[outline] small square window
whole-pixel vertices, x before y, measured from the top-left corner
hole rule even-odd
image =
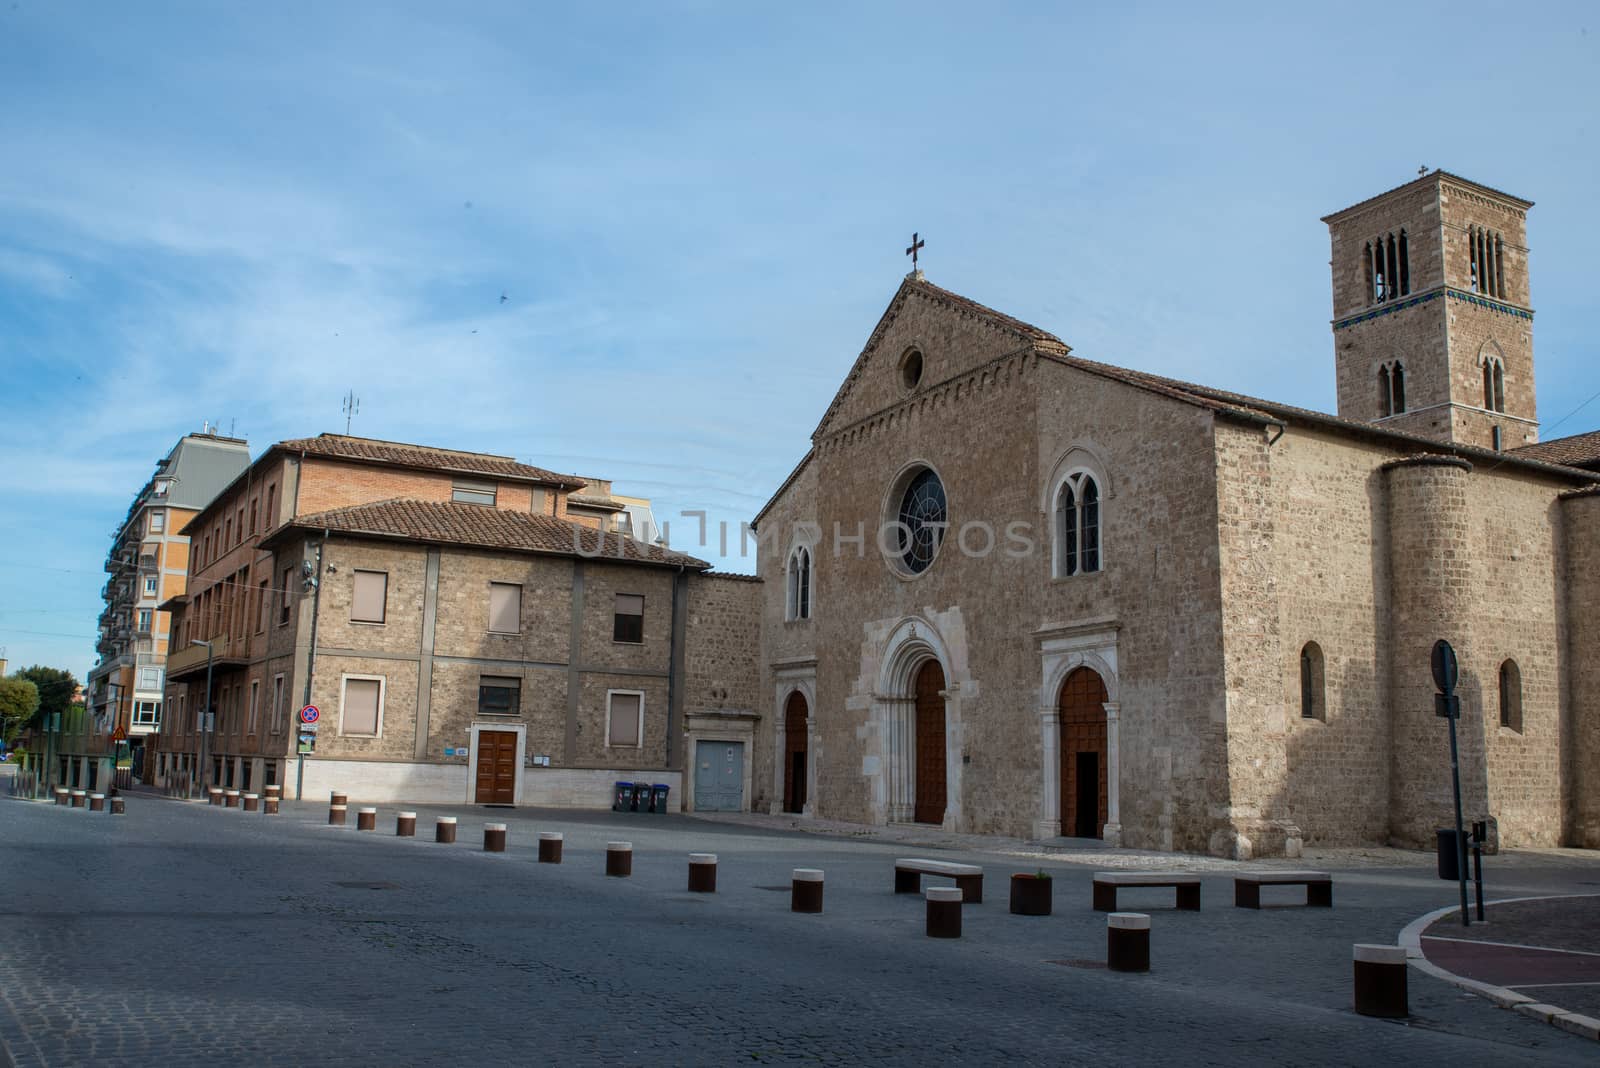
[[[158,578],[155,576],[146,576],[144,579],[144,596],[148,597],[152,597],[157,594],[158,584]]]
[[[164,531],[165,522],[165,513],[162,511],[152,511],[149,515],[149,521],[148,528],[150,533],[160,533]]]
[[[514,716],[520,713],[520,679],[512,677],[481,676],[480,680],[478,712],[483,715],[493,715]]]
[[[613,638],[614,642],[640,644],[643,640],[643,620],[644,596],[618,593],[615,597]]]
[[[469,503],[490,506],[496,505],[497,483],[491,482],[455,481],[452,487],[452,500],[459,503]]]

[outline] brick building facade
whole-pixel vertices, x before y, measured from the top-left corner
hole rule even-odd
[[[954,830],[1040,837],[1093,836],[1131,846],[1245,856],[1294,853],[1303,842],[1426,844],[1452,813],[1444,727],[1433,715],[1428,649],[1446,637],[1462,658],[1462,784],[1469,818],[1488,818],[1504,845],[1600,844],[1600,706],[1588,644],[1597,630],[1599,515],[1600,434],[1538,444],[1524,222],[1530,203],[1439,171],[1331,216],[1338,417],[1078,359],[1058,337],[908,275],[816,429],[807,456],[757,517],[763,597],[756,804],[866,822],[931,822]]]

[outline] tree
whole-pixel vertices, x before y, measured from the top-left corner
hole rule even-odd
[[[33,717],[40,704],[40,696],[37,686],[30,680],[16,677],[0,678],[0,739],[9,745],[25,723]]]
[[[73,698],[78,686],[78,681],[70,671],[38,665],[34,665],[16,672],[13,677],[30,681],[38,688],[38,708],[28,722],[30,726],[41,726],[49,722],[48,717],[54,713],[60,713],[63,726],[67,723],[67,714],[73,703]]]

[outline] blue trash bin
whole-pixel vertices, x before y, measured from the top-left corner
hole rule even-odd
[[[662,814],[667,811],[667,803],[670,785],[661,783],[655,783],[652,788],[651,812]]]
[[[633,788],[631,807],[631,811],[640,812],[648,812],[651,795],[651,784],[647,782],[635,782]]]
[[[634,782],[616,781],[614,785],[615,794],[612,810],[616,812],[627,811],[631,804],[634,791]]]

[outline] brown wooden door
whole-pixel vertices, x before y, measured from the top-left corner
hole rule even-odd
[[[1060,746],[1060,805],[1061,833],[1067,836],[1101,838],[1107,817],[1107,794],[1106,723],[1104,705],[1107,695],[1102,679],[1091,668],[1077,668],[1064,681],[1059,700]]]
[[[512,805],[515,800],[515,785],[517,765],[517,733],[509,731],[480,731],[477,740],[478,747],[475,802],[481,804]]]
[[[788,697],[785,707],[785,767],[784,810],[788,812],[802,812],[807,798],[806,767],[808,756],[808,707],[803,695],[797,692]]]
[[[914,683],[915,703],[915,789],[914,820],[919,823],[943,824],[947,799],[945,737],[944,675],[938,661],[929,660],[919,670]]]

